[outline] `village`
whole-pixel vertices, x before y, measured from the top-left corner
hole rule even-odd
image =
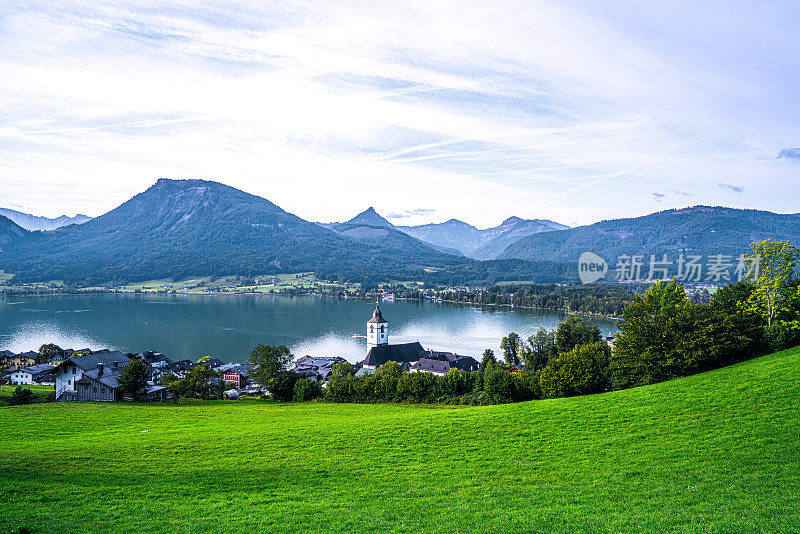
[[[125,394],[118,381],[119,373],[131,360],[140,360],[146,370],[146,385],[135,393],[136,399],[147,401],[164,401],[172,398],[167,383],[171,379],[185,379],[197,366],[204,366],[218,374],[214,379],[223,387],[225,398],[233,399],[243,396],[260,396],[269,393],[264,386],[252,379],[254,368],[251,363],[227,363],[207,355],[195,361],[188,359],[174,361],[160,352],[124,353],[117,350],[63,349],[54,345],[43,345],[38,352],[30,351],[17,354],[7,350],[0,351],[0,367],[3,371],[2,382],[14,386],[52,386],[55,402],[86,401],[104,402],[130,400],[131,396]],[[355,376],[371,374],[387,362],[396,362],[404,372],[444,376],[452,369],[468,372],[479,370],[479,362],[474,358],[453,353],[425,349],[420,342],[389,344],[389,325],[376,302],[376,307],[366,326],[367,351],[364,360],[353,365]],[[300,377],[315,380],[325,389],[335,364],[350,362],[339,356],[317,356],[305,355],[296,359],[291,370]]]

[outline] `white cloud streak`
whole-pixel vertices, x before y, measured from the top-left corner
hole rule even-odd
[[[385,4],[353,2],[229,3],[221,6],[141,1],[105,3],[65,2],[55,11],[47,1],[0,8],[0,204],[31,205],[38,214],[101,214],[162,177],[216,179],[265,197],[309,220],[344,220],[372,204],[381,212],[409,213],[408,224],[427,222],[433,214],[412,211],[421,204],[436,206],[436,221],[457,217],[479,226],[491,226],[511,215],[584,223],[684,205],[689,194],[694,202],[793,211],[800,191],[800,164],[774,156],[800,139],[800,124],[785,117],[800,111],[796,90],[800,39],[784,20],[792,4],[778,2],[761,11],[746,3],[728,5],[722,18],[706,17],[707,6],[628,3],[600,11],[590,2],[408,2]],[[716,184],[739,183],[749,194],[733,195]],[[683,192],[656,198],[652,190]]]

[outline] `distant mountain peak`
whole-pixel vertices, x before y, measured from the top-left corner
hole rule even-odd
[[[515,223],[519,221],[520,221],[524,220],[516,216],[512,216],[504,220],[501,224],[501,226]]]
[[[54,230],[72,224],[82,224],[92,219],[84,214],[78,214],[74,217],[70,217],[63,215],[53,218],[38,216],[0,207],[0,216],[6,217],[25,230],[34,231],[43,231]]]
[[[362,224],[372,226],[377,226],[394,228],[393,224],[379,214],[377,212],[373,207],[370,207],[347,222],[349,224]]]

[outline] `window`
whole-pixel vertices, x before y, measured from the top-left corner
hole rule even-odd
[[[71,382],[71,380],[68,380],[68,385],[72,385]]]
[[[97,393],[97,387],[94,387],[93,389],[93,393]]]
[[[74,366],[72,369],[72,373],[73,375],[76,374],[76,369]]]
[[[101,394],[105,394],[105,388],[101,388]]]

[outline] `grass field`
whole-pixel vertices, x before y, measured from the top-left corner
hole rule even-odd
[[[800,350],[794,349],[709,373],[657,385],[594,396],[479,408],[443,409],[388,405],[271,404],[260,401],[172,405],[51,404],[0,408],[0,531],[26,526],[34,532],[293,532],[316,531],[367,532],[680,532],[719,533],[800,532]]]
[[[53,386],[24,385],[23,387],[31,390],[35,397],[37,397],[36,402],[44,402],[47,396],[55,391]],[[12,386],[0,386],[0,407],[8,405],[11,399],[12,394],[17,386]]]

